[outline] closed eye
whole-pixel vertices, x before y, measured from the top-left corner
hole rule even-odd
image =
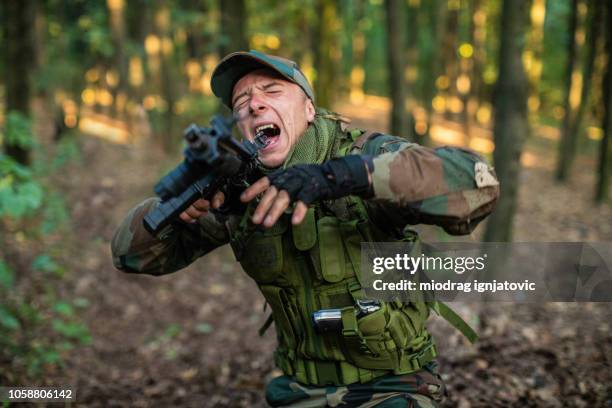
[[[238,99],[233,106],[234,110],[239,110],[245,107],[247,103],[248,99],[249,98],[245,97]]]
[[[277,82],[273,82],[263,86],[263,91],[267,94],[276,94],[281,92],[282,90],[282,85]]]

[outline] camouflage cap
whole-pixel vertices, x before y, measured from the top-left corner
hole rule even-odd
[[[289,81],[297,84],[314,103],[314,93],[308,81],[295,62],[285,58],[265,54],[255,50],[247,52],[243,51],[231,53],[221,60],[213,72],[211,80],[211,87],[215,95],[227,106],[231,109],[232,105],[231,99],[234,86],[245,75],[255,70],[265,68],[271,69],[278,73]]]

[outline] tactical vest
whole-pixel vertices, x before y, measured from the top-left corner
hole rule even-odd
[[[304,221],[298,226],[291,226],[289,214],[284,214],[271,229],[254,228],[250,221],[254,206],[249,207],[236,231],[232,231],[231,245],[238,260],[247,274],[254,279],[270,307],[277,333],[278,345],[274,355],[276,365],[286,374],[294,377],[301,383],[312,385],[343,385],[359,382],[366,382],[386,374],[404,374],[419,370],[436,356],[436,348],[425,326],[431,305],[421,302],[381,302],[381,309],[357,319],[355,308],[356,300],[364,299],[360,278],[361,241],[394,241],[368,220],[364,204],[361,199],[351,196],[342,199],[320,203],[309,209]],[[335,333],[316,333],[312,319],[312,313],[322,309],[341,309],[342,329]],[[353,131],[344,135],[332,157],[345,155],[360,132]],[[409,233],[405,239],[418,242],[417,233]]]

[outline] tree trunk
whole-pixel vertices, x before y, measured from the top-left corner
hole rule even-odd
[[[38,1],[34,1],[34,16],[35,24],[33,36],[33,70],[37,71],[41,65],[46,64],[46,56],[45,41],[46,33],[48,28],[46,22],[46,11],[42,2]]]
[[[411,99],[415,99],[414,87],[420,73],[418,70],[419,52],[418,43],[419,45],[419,8],[420,0],[399,1],[402,17],[405,13],[407,17],[399,22],[406,21],[406,32],[404,37],[406,38],[405,50],[406,56],[405,73],[408,95]]]
[[[300,12],[296,12],[295,21],[295,28],[299,33],[299,37],[295,36],[300,40],[300,47],[291,47],[292,52],[291,59],[299,63],[302,69],[306,67],[312,68],[312,61],[314,49],[312,43],[316,28],[312,22],[312,19],[308,13]]]
[[[446,24],[442,43],[443,61],[443,66],[445,69],[446,82],[445,86],[446,100],[446,108],[445,115],[447,119],[455,119],[456,117],[450,107],[450,102],[454,101],[457,96],[456,82],[458,74],[457,50],[459,18],[459,2],[449,2],[445,25]]]
[[[533,0],[530,12],[530,16],[532,28],[528,36],[527,46],[530,51],[530,63],[531,67],[528,71],[529,88],[528,107],[532,122],[535,123],[538,119],[538,115],[540,104],[540,85],[542,70],[542,50],[544,35],[544,28],[546,13],[546,0]]]
[[[596,187],[595,202],[600,203],[606,201],[608,197],[611,170],[610,159],[612,155],[612,144],[610,140],[612,135],[612,3],[608,0],[606,9],[607,13],[606,18],[606,44],[607,62],[606,75],[605,73],[603,96],[605,108],[603,125],[604,135],[601,141],[599,149],[598,174],[598,178]]]
[[[246,9],[244,0],[220,0],[219,4],[221,16],[221,30],[220,53],[222,57],[232,52],[241,51],[248,51],[249,47],[248,39],[246,33]]]
[[[365,44],[366,44],[364,24],[365,5],[363,0],[356,0],[354,3],[354,30],[352,34],[351,53],[351,70],[349,83],[350,97],[350,102],[358,104],[363,103],[364,97],[365,62]]]
[[[146,0],[130,0],[130,7],[126,7],[127,31],[128,37],[133,43],[144,46],[147,35],[154,31],[152,16],[156,8]],[[145,84],[151,85],[155,82],[146,68],[147,62],[146,54],[142,52],[133,56],[130,60],[129,79],[129,89],[130,99],[142,104],[143,98],[146,91]]]
[[[200,0],[184,0],[179,3],[181,8],[182,8],[192,15],[201,15],[201,17],[187,25],[186,29],[187,39],[186,37],[187,58],[194,60],[199,60],[205,53],[205,48],[208,40],[204,34],[204,29],[203,24],[206,20],[206,16],[209,7],[208,3]]]
[[[392,134],[405,137],[411,140],[413,139],[410,130],[410,125],[405,107],[407,92],[404,73],[406,68],[404,56],[405,49],[403,44],[404,34],[403,25],[404,19],[404,5],[402,0],[385,0],[387,24],[387,52],[389,68],[389,87],[392,104],[390,130]]]
[[[124,0],[107,0],[107,6],[109,10],[110,18],[110,27],[112,42],[114,50],[114,54],[113,58],[114,66],[113,72],[117,74],[117,83],[111,86],[111,92],[113,96],[113,113],[117,116],[123,116],[127,100],[128,90],[128,73],[127,60],[124,48],[126,38],[125,31],[125,5]]]
[[[316,71],[316,79],[314,85],[314,89],[317,105],[326,108],[330,108],[336,89],[336,70],[339,64],[337,57],[339,53],[338,46],[338,30],[337,7],[336,0],[318,0],[316,6],[318,26],[315,31],[313,44],[314,50],[314,63]]]
[[[423,74],[422,87],[422,92],[427,118],[427,126],[426,131],[421,143],[426,144],[430,144],[430,132],[432,124],[433,106],[433,99],[437,94],[436,81],[440,72],[441,58],[440,45],[444,27],[444,7],[441,7],[439,0],[430,0],[424,3],[427,5],[428,27],[430,31],[430,36],[431,48],[428,50],[424,65],[426,68]]]
[[[162,145],[165,152],[172,153],[179,145],[178,138],[175,132],[174,109],[176,98],[176,93],[172,60],[173,51],[170,36],[170,10],[161,1],[155,20],[155,29],[161,44],[159,57],[160,61],[159,72],[160,70],[160,82],[161,94],[165,103],[163,114],[162,140]]]
[[[492,242],[512,241],[512,224],[516,207],[522,145],[528,130],[526,99],[527,93],[527,81],[522,62],[522,47],[527,17],[528,0],[504,0],[501,19],[501,32],[499,62],[499,71],[494,98],[495,117],[494,132],[495,149],[494,154],[494,164],[501,186],[502,193],[495,210],[489,219],[484,240]]]
[[[481,102],[482,84],[482,77],[486,59],[486,7],[482,0],[472,0],[472,11],[470,21],[470,43],[472,47],[472,54],[470,58],[470,67],[468,71],[469,85],[469,89],[467,89],[465,101],[465,111],[466,133],[469,133],[471,124],[475,121],[477,112]]]
[[[589,0],[589,17],[587,21],[587,26],[589,29],[587,35],[587,53],[583,68],[583,75],[580,104],[574,120],[572,124],[571,132],[575,140],[579,139],[581,131],[583,118],[590,101],[590,94],[596,54],[597,54],[597,46],[601,33],[602,18],[605,11],[602,0]]]
[[[31,76],[33,71],[34,51],[35,3],[34,1],[24,1],[2,0],[3,20],[3,48],[5,93],[5,110],[7,114],[15,111],[26,117],[30,115]],[[26,165],[30,164],[30,151],[29,147],[20,142],[15,143],[5,138],[4,143],[4,149],[6,153],[20,163]]]
[[[570,10],[567,49],[566,81],[565,86],[564,115],[561,131],[561,138],[559,146],[559,153],[556,174],[557,181],[566,181],[568,176],[572,161],[575,154],[575,135],[572,134],[573,111],[571,101],[571,97],[577,49],[575,38],[576,31],[578,23],[578,0],[572,0],[572,6]]]

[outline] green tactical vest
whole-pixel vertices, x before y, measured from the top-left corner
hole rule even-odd
[[[353,196],[318,204],[309,210],[302,224],[292,227],[289,214],[284,214],[270,230],[255,229],[249,221],[253,207],[244,215],[237,230],[232,232],[231,245],[238,260],[247,274],[254,279],[270,307],[277,332],[278,344],[274,357],[276,365],[287,375],[293,376],[301,383],[312,385],[343,385],[359,382],[366,382],[386,374],[404,374],[419,370],[436,356],[436,348],[425,326],[430,307],[439,312],[439,308],[422,302],[382,302],[379,310],[357,319],[355,311],[356,300],[364,299],[360,281],[360,245],[362,241],[393,241],[368,220],[362,199]],[[316,333],[312,320],[312,313],[322,309],[342,309],[342,330],[335,333]],[[345,155],[361,131],[336,132],[338,140],[326,159]],[[417,241],[418,235],[414,232],[407,239]]]

